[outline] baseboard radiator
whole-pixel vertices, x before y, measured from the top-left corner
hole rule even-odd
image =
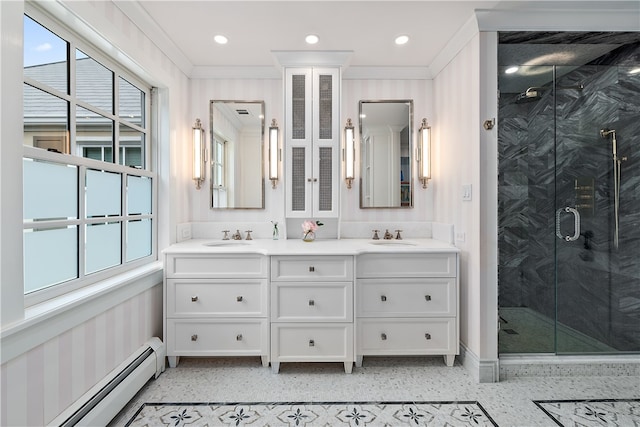
[[[55,419],[49,425],[66,427],[77,426],[106,426],[146,383],[152,377],[157,378],[165,369],[166,350],[165,346],[159,338],[154,337],[148,341],[121,364]]]

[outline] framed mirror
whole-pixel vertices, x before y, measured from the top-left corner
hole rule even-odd
[[[413,131],[413,100],[360,100],[359,105],[360,155],[360,208],[411,208],[413,203],[412,149]]]
[[[210,153],[211,209],[264,209],[264,199],[265,187],[263,166],[265,162],[264,157],[264,123],[265,105],[264,101],[212,100],[210,104]]]

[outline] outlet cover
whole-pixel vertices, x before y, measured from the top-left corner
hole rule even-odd
[[[457,242],[465,242],[466,238],[466,233],[464,232],[456,232],[455,234],[455,238]]]

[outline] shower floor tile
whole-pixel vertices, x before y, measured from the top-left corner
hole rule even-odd
[[[555,353],[555,326],[553,320],[527,307],[505,307],[499,309],[499,315],[501,319],[501,328],[499,332],[499,353]],[[615,349],[565,325],[560,324],[557,331],[558,353],[588,353],[599,352],[616,353]]]

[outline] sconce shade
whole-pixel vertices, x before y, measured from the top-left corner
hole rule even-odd
[[[196,183],[196,188],[200,189],[205,179],[205,140],[204,131],[199,117],[192,129],[193,135],[192,134],[193,144],[193,179]]]
[[[272,119],[272,122],[269,128],[269,178],[272,183],[272,187],[275,188],[278,180],[278,155],[279,129],[277,124],[276,119]]]
[[[344,145],[344,154],[345,180],[349,189],[352,187],[352,182],[355,177],[355,144],[354,127],[350,118],[349,118],[346,125],[344,129]]]
[[[423,188],[427,188],[428,181],[431,177],[431,169],[430,165],[431,159],[431,127],[428,126],[426,118],[423,118],[421,126],[419,130],[419,145],[418,149],[419,171],[419,178],[422,182]]]

